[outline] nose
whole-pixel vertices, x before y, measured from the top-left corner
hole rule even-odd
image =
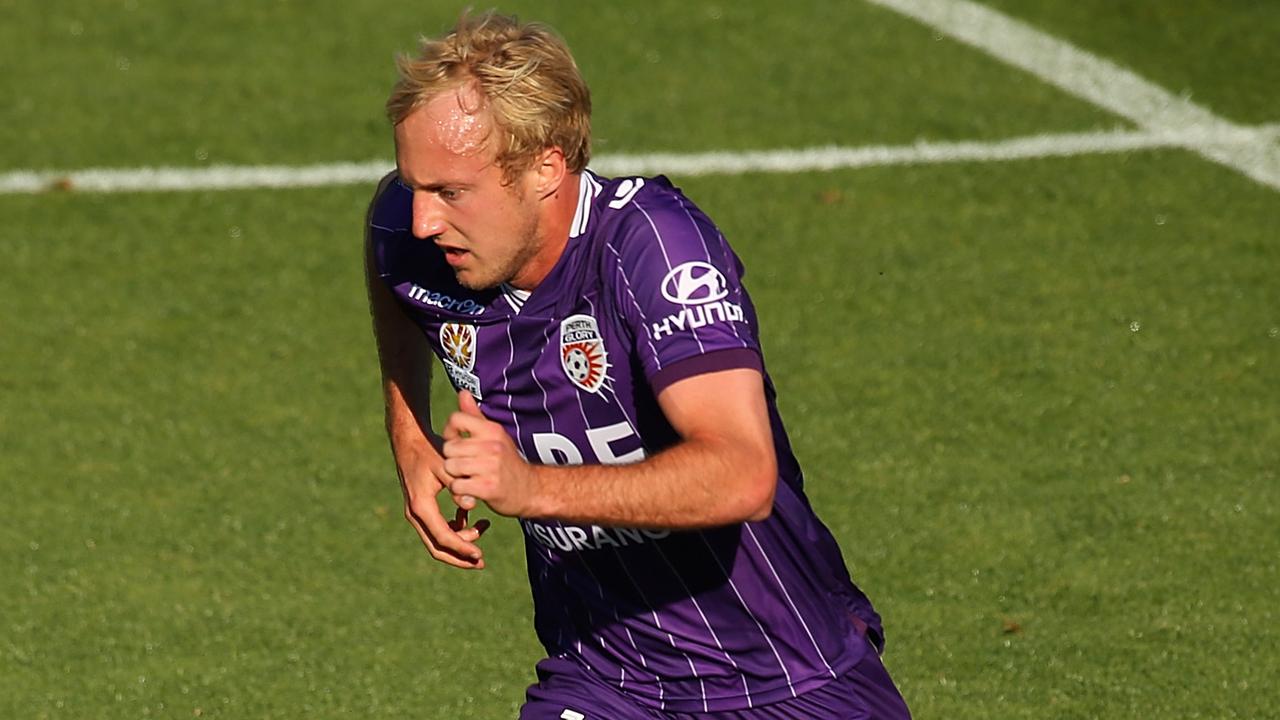
[[[442,210],[443,204],[433,192],[418,191],[413,193],[412,210],[412,227],[413,235],[420,239],[427,239],[443,233],[446,229]]]

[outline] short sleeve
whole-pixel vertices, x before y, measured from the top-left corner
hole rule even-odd
[[[372,203],[367,221],[367,228],[372,246],[372,257],[377,274],[392,288],[405,281],[406,268],[411,267],[413,258],[406,257],[413,244],[405,241],[411,237],[408,221],[411,215],[412,196],[393,171],[381,181]]]
[[[631,330],[643,369],[655,393],[685,377],[725,369],[747,367],[762,369],[753,309],[742,285],[742,265],[711,220],[674,189],[660,187],[634,195],[609,246],[613,266],[615,299]]]

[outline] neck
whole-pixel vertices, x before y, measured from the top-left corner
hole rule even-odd
[[[540,200],[541,206],[538,220],[536,252],[520,273],[508,282],[515,289],[532,291],[545,279],[563,254],[567,246],[572,222],[577,210],[580,185],[580,174],[567,174],[556,190]]]

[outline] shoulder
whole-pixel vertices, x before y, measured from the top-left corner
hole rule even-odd
[[[367,209],[365,221],[365,236],[367,259],[380,276],[387,277],[402,254],[405,246],[403,239],[410,231],[412,196],[399,181],[398,173],[393,170],[380,180]]]
[[[710,253],[717,254],[724,241],[714,223],[679,189],[664,176],[650,177],[624,177],[602,180],[593,204],[600,226],[598,234],[607,254],[629,265],[639,255],[655,254],[666,257],[667,263],[676,257],[690,256],[703,259]]]
[[[365,225],[367,262],[376,273],[391,284],[410,282],[433,288],[456,287],[456,281],[443,256],[434,244],[417,241],[412,234],[412,191],[401,182],[397,173],[393,171],[382,178],[375,191],[367,211]]]
[[[760,361],[749,356],[758,349],[749,300],[741,283],[742,264],[709,218],[664,177],[648,178],[618,178],[603,183],[592,205],[596,214],[589,228],[601,253],[601,274],[635,343],[634,348],[655,392],[684,377],[734,367],[757,367]],[[713,358],[691,364],[683,362],[699,357]],[[719,350],[745,351],[725,356]]]
[[[660,231],[675,223],[682,222],[687,224],[694,213],[701,214],[690,200],[664,176],[650,177],[619,177],[603,181],[595,203],[605,222],[614,226],[614,232],[610,234],[610,240],[627,234],[627,231]]]
[[[412,213],[412,194],[406,186],[401,183],[397,171],[392,170],[381,179],[374,193],[366,214],[366,229],[371,232],[378,231],[385,233],[404,233],[409,231]]]

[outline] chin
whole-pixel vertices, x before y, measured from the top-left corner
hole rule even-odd
[[[496,287],[501,284],[501,281],[475,277],[474,274],[465,271],[461,272],[455,272],[455,278],[460,286],[466,289],[477,292],[488,290]]]

